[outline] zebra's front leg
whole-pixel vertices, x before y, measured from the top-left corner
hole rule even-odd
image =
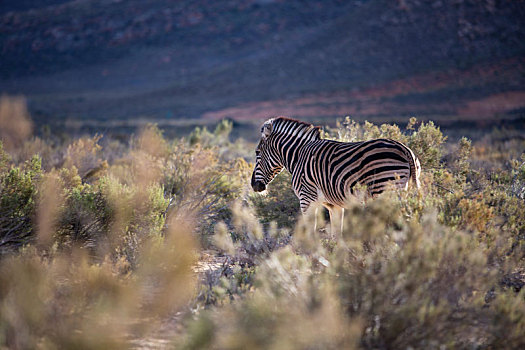
[[[316,205],[316,203],[311,203],[308,201],[304,200],[300,200],[300,206],[302,214],[303,219],[306,223],[307,218],[310,218],[313,214],[314,220],[314,230],[318,230],[318,219],[319,205]]]

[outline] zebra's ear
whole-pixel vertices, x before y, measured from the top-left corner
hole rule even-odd
[[[272,123],[268,122],[264,124],[261,129],[262,137],[264,139],[268,137],[271,134],[272,130]]]

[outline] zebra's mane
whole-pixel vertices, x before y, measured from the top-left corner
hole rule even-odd
[[[264,124],[271,123],[272,127],[272,133],[286,134],[295,133],[300,137],[306,137],[311,138],[320,139],[320,127],[301,121],[290,118],[284,117],[277,117],[269,120]]]

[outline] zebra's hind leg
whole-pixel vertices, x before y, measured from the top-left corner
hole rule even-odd
[[[330,216],[330,220],[331,234],[337,237],[337,236],[341,237],[342,235],[343,230],[344,226],[344,208],[336,206],[330,204],[326,205],[325,203],[325,207],[328,209]]]
[[[317,231],[318,227],[318,211],[319,207],[317,206],[316,205],[314,212],[314,231]]]
[[[340,230],[341,236],[342,238],[344,227],[344,218],[345,208],[341,208],[340,221]]]

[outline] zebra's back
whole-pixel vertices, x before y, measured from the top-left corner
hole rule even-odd
[[[411,150],[400,142],[387,139],[378,139],[368,141],[352,143],[346,143],[328,140],[319,140],[311,143],[305,148],[303,158],[304,180],[314,185],[322,194],[328,203],[343,206],[357,184],[366,186],[369,194],[373,196],[382,192],[389,186],[394,185],[401,188],[406,188],[411,178],[419,188],[419,162]]]

